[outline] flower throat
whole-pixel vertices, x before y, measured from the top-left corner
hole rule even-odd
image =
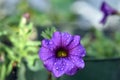
[[[67,50],[65,50],[61,48],[57,50],[56,53],[56,57],[62,58],[63,57],[67,57],[68,55],[68,54]]]

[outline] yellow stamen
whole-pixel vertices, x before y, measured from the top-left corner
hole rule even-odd
[[[66,57],[67,55],[67,53],[66,52],[61,50],[62,51],[58,51],[57,56],[60,57]]]

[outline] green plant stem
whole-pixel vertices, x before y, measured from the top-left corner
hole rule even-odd
[[[48,79],[46,80],[60,80],[60,78],[55,78],[57,77],[52,76],[51,72],[48,72]]]
[[[48,79],[46,80],[52,80],[52,76],[51,72],[48,72]]]

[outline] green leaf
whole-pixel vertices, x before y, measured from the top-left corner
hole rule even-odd
[[[4,63],[1,67],[0,72],[0,80],[4,80],[6,76],[6,67]]]
[[[41,33],[41,36],[47,39],[50,39],[55,31],[56,31],[56,28],[55,27],[51,27],[49,28],[48,28],[44,31]]]
[[[12,66],[13,62],[12,60],[8,65],[6,73],[8,76],[12,70]]]
[[[25,65],[22,63],[21,63],[19,68],[18,75],[18,79],[16,80],[27,80],[25,78],[25,74],[26,70]]]
[[[40,41],[29,41],[25,44],[28,46],[37,46],[41,45]]]
[[[8,54],[8,58],[11,60],[15,60],[17,58],[14,56],[14,52],[9,48],[5,47],[5,51],[6,50]]]
[[[30,70],[34,71],[38,71],[44,68],[42,62],[41,61],[37,59],[38,60],[30,61],[28,63],[28,65],[27,65]]]

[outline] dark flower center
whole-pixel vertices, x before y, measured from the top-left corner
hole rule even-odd
[[[68,55],[68,51],[62,48],[60,48],[56,50],[56,57],[60,57],[59,58],[63,57],[67,57]]]

